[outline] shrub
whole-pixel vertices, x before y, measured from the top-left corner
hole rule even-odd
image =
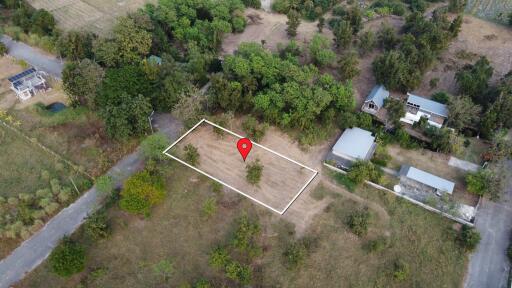
[[[203,214],[208,218],[212,216],[216,213],[217,209],[217,203],[215,198],[208,198],[203,205],[202,210]]]
[[[103,210],[101,210],[86,218],[87,219],[84,226],[84,231],[87,236],[94,241],[97,240],[106,238],[110,233],[110,227],[108,223],[107,213]]]
[[[240,263],[235,261],[231,261],[226,267],[226,276],[231,279],[235,280],[244,285],[246,285],[250,283],[252,277],[252,273],[249,266]]]
[[[283,255],[285,259],[285,263],[288,269],[294,269],[299,266],[303,263],[307,253],[306,247],[301,243],[295,242],[293,242],[287,246],[283,254]]]
[[[242,1],[243,3],[246,7],[250,7],[258,9],[261,8],[261,1],[259,0],[244,0]]]
[[[263,165],[260,164],[259,159],[257,159],[257,160],[247,165],[246,168],[247,173],[246,175],[246,179],[250,184],[255,185],[259,183],[262,177]]]
[[[4,46],[6,45],[0,42],[0,56],[2,56],[6,54],[7,54],[8,51],[6,46]]]
[[[232,243],[235,248],[242,252],[247,252],[250,259],[251,258],[261,253],[260,248],[255,244],[256,238],[260,232],[260,228],[259,223],[255,221],[251,221],[246,214],[237,220],[238,225],[233,238]]]
[[[189,144],[184,147],[185,155],[185,157],[186,161],[195,166],[198,164],[200,155],[199,156],[198,150],[196,147],[191,144]]]
[[[475,249],[478,245],[481,239],[479,232],[475,229],[467,225],[463,225],[459,234],[457,238],[459,245],[466,251],[470,252],[475,250]]]
[[[327,66],[335,61],[336,55],[331,49],[331,44],[328,38],[320,34],[316,34],[312,39],[309,45],[309,50],[310,56],[313,61],[317,66],[322,67]]]
[[[265,134],[265,132],[268,126],[265,122],[265,124],[260,124],[257,119],[251,116],[247,116],[249,117],[246,117],[242,124],[242,127],[249,137],[250,138],[257,142],[261,141],[263,138]]]
[[[352,230],[352,232],[358,236],[363,236],[367,233],[371,215],[367,208],[364,209],[355,211],[350,215],[348,216],[347,223],[348,227]]]
[[[124,210],[131,213],[142,214],[149,214],[151,207],[163,201],[165,194],[164,186],[162,179],[157,176],[150,175],[147,171],[143,171],[131,176],[126,182],[120,194],[121,195],[120,206]]]
[[[357,185],[362,183],[366,180],[379,183],[382,176],[382,170],[369,161],[356,161],[352,166],[347,174],[348,178]]]
[[[405,280],[408,278],[409,274],[409,267],[406,263],[399,259],[400,260],[395,261],[394,266],[393,276],[396,280],[401,281]]]
[[[210,253],[209,261],[209,265],[214,268],[217,269],[224,269],[231,261],[231,259],[226,249],[224,248],[219,247],[215,249]]]
[[[161,133],[156,133],[149,136],[141,142],[141,147],[142,153],[146,159],[155,160],[163,160],[167,158],[162,152],[170,145],[169,140],[165,134]]]
[[[110,194],[114,188],[115,185],[114,180],[111,176],[107,175],[103,175],[97,178],[95,183],[97,191],[98,191],[105,194]]]
[[[49,261],[52,271],[58,275],[64,277],[68,277],[76,273],[83,271],[85,267],[85,249],[79,244],[66,237],[54,250],[49,257]]]
[[[371,240],[369,240],[365,246],[365,248],[369,253],[378,252],[379,252],[385,249],[388,244],[387,238],[383,237],[378,237],[378,238]]]

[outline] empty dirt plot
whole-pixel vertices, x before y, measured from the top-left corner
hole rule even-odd
[[[224,132],[222,137],[214,131],[213,123],[203,120],[165,151],[167,155],[245,196],[258,203],[280,214],[285,213],[287,209],[315,177],[318,172],[312,169],[256,143],[254,143],[245,163],[236,148],[237,141],[242,137],[232,132]],[[261,181],[255,185],[250,184],[246,179],[246,165],[258,160],[263,167]],[[197,148],[199,155],[199,160],[196,165],[192,165],[184,160],[184,147],[189,144]]]
[[[282,14],[277,14],[249,8],[245,10],[245,14],[248,21],[248,25],[242,33],[236,33],[230,34],[223,40],[222,51],[223,54],[232,54],[238,48],[241,43],[248,42],[255,42],[259,43],[264,39],[266,48],[272,51],[276,51],[279,43],[287,44],[290,40],[286,32],[287,24],[287,16]],[[294,39],[300,44],[305,44],[309,42],[314,35],[318,33],[317,22],[312,22],[302,21],[297,31],[297,35]],[[325,28],[322,33],[331,40],[334,36],[329,29]],[[258,20],[252,21],[251,17]]]

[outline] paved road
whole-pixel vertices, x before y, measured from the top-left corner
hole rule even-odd
[[[15,41],[10,37],[6,35],[0,35],[0,41],[6,45],[8,49],[8,54],[18,59],[26,60],[26,62],[40,70],[44,71],[53,76],[60,79],[62,75],[62,71],[65,64],[60,60],[54,57],[44,54],[40,51],[24,43]]]
[[[46,259],[54,248],[65,235],[72,234],[84,221],[88,215],[98,209],[101,205],[104,195],[98,194],[94,186],[75,202],[63,210],[49,221],[40,231],[24,242],[7,257],[0,261],[0,288],[6,288],[22,279],[28,273],[34,269]],[[141,155],[138,150],[133,153],[125,157],[107,172],[114,177],[119,185],[131,175],[143,168],[143,160]],[[177,120],[168,115],[158,115],[154,117],[154,126],[161,128],[162,133],[166,134],[172,141],[178,138],[182,130],[182,124]]]
[[[476,227],[482,236],[482,239],[475,253],[471,256],[468,273],[466,276],[465,287],[468,288],[506,288],[509,274],[510,264],[506,256],[506,250],[508,246],[512,229],[512,179],[509,179],[507,186],[501,201],[497,203],[486,200],[482,202],[477,215]],[[512,160],[508,162],[508,170],[512,171]]]

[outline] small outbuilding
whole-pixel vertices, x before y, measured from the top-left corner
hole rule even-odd
[[[388,98],[390,94],[388,90],[387,91],[383,85],[378,85],[373,88],[363,104],[362,108],[362,111],[373,115],[377,114],[380,109],[384,106],[384,101]]]
[[[36,94],[41,91],[46,91],[48,88],[45,78],[43,77],[45,73],[34,68],[30,68],[20,73],[8,78],[8,80],[11,84],[11,89],[16,93],[17,97],[21,100],[27,100]]]
[[[355,127],[353,128],[347,128],[336,142],[331,151],[333,155],[352,162],[359,160],[369,160],[372,156],[376,148],[375,138],[370,131],[367,131],[360,128]],[[341,165],[348,169],[347,165]]]
[[[432,192],[439,196],[445,193],[452,194],[454,189],[455,183],[452,182],[445,179],[408,165],[403,165],[399,172],[401,184],[404,184],[408,186],[412,186],[420,188],[426,192]]]

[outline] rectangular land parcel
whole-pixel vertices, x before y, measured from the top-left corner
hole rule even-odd
[[[222,135],[217,134],[213,129],[224,129],[206,120],[202,120],[165,151],[167,155],[245,196],[258,203],[280,214],[284,213],[293,202],[314,178],[318,174],[315,170],[301,164],[257,143],[253,143],[252,149],[245,162],[243,160],[236,147],[237,142],[242,136],[225,129]],[[252,185],[246,181],[246,164],[251,163],[258,160],[263,167],[261,181],[256,185]],[[190,144],[197,148],[199,155],[199,162],[195,167],[184,160],[184,147]]]

